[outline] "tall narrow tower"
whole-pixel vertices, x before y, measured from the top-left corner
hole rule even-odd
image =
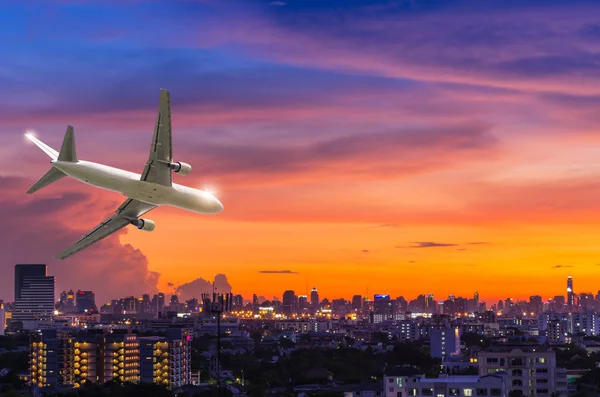
[[[573,281],[572,276],[568,276],[567,283],[567,303],[570,308],[573,308],[575,305],[575,298],[574,300],[575,295],[573,289]]]

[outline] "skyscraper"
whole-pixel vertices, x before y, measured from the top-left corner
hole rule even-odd
[[[283,311],[286,315],[290,315],[294,313],[296,310],[295,305],[296,307],[295,302],[296,297],[295,295],[295,291],[291,290],[288,290],[284,292],[283,297],[282,307]]]
[[[15,306],[11,321],[21,321],[24,329],[32,329],[36,328],[37,322],[41,320],[48,319],[52,316],[54,309],[54,301],[55,297],[54,293],[55,283],[54,277],[47,275],[47,266],[38,264],[26,265],[28,264],[17,264],[15,267]]]
[[[575,305],[575,296],[573,288],[573,281],[572,276],[568,276],[567,283],[567,303],[569,307],[569,308],[573,308]]]
[[[310,297],[311,301],[311,305],[314,311],[319,309],[320,300],[319,299],[319,295],[316,287],[313,287]]]
[[[0,303],[0,336],[4,335],[5,331],[5,314],[4,309],[2,303]]]
[[[95,294],[91,291],[86,291],[78,290],[76,297],[76,302],[77,312],[82,313],[86,312],[91,313],[97,313],[97,309],[95,303]]]

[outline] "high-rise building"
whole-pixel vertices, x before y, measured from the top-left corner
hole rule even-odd
[[[295,306],[295,302],[296,298],[295,291],[291,290],[288,290],[284,292],[283,296],[282,309],[283,313],[289,316],[289,315],[293,314],[296,310]]]
[[[57,336],[57,331],[54,329],[43,330],[39,335],[34,336],[30,350],[30,383],[39,387],[52,386],[63,383],[63,378],[61,374],[62,366],[62,354],[61,341]]]
[[[392,304],[389,295],[375,294],[374,297],[374,314],[381,315],[386,319],[391,318],[392,314]]]
[[[567,283],[567,303],[569,307],[569,308],[573,308],[575,305],[575,295],[573,287],[573,280],[572,276],[568,276]]]
[[[104,360],[103,371],[103,381],[106,382],[113,380],[121,383],[126,382],[138,383],[140,380],[140,353],[139,342],[136,334],[124,334],[112,333],[104,336],[103,343]]]
[[[311,293],[310,297],[311,301],[311,305],[313,309],[314,310],[318,310],[320,305],[319,295],[316,287],[313,287]]]
[[[92,313],[97,313],[97,308],[95,302],[95,294],[91,291],[86,291],[78,290],[76,296],[76,307],[78,313],[85,313],[83,312]]]
[[[298,296],[298,312],[301,313],[308,309],[308,299],[306,295],[300,295],[302,296]]]
[[[183,329],[168,329],[165,337],[160,337],[156,336],[139,338],[140,348],[140,381],[143,383],[154,383],[164,385],[171,390],[182,386],[191,383],[191,358],[190,354],[191,348],[190,341],[190,337]]]
[[[543,309],[543,301],[541,296],[537,295],[530,297],[529,304],[530,311],[536,314],[538,314],[542,313]]]
[[[39,321],[50,319],[54,311],[55,287],[55,281],[53,276],[47,276],[47,269],[46,265],[34,264],[17,264],[15,267],[15,305],[11,320],[23,323],[23,328],[28,330],[35,329]]]
[[[430,353],[432,357],[439,358],[446,358],[452,355],[456,355],[460,354],[460,333],[458,328],[444,328],[440,329],[430,329]]]
[[[4,308],[2,304],[0,304],[0,336],[4,335],[5,331],[5,313]]]
[[[98,334],[90,334],[83,333],[69,336],[59,336],[57,345],[61,353],[60,357],[61,361],[60,369],[63,377],[61,384],[71,385],[76,388],[81,387],[85,382],[96,383],[102,383],[100,379],[101,375],[101,368],[99,364],[101,361],[101,345]]]
[[[47,329],[33,335],[30,354],[30,368],[31,384],[41,387],[48,386],[67,385],[77,388],[88,382],[102,384],[110,381],[139,383],[139,382],[163,384],[170,388],[175,388],[191,383],[191,337],[182,329],[166,329],[166,336],[138,338],[137,335],[120,331],[99,331],[95,330],[79,332],[59,332],[55,329]]]
[[[362,309],[362,304],[363,300],[361,295],[354,295],[352,299],[352,305],[351,303],[352,310],[357,311],[361,311]]]

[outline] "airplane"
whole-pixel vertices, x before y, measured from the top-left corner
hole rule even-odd
[[[49,156],[52,168],[35,183],[26,193],[31,194],[67,176],[96,187],[121,193],[127,197],[112,216],[102,222],[76,242],[54,257],[62,260],[84,249],[130,224],[143,231],[153,231],[156,225],[152,220],[140,217],[158,206],[166,205],[204,214],[215,214],[223,211],[223,204],[210,192],[172,183],[172,172],[182,175],[189,175],[192,169],[191,165],[183,162],[174,162],[172,158],[172,141],[170,99],[170,92],[161,88],[159,105],[149,157],[141,175],[105,165],[87,161],[79,160],[76,153],[73,126],[69,125],[66,130],[60,153],[38,139],[29,132],[24,135]]]

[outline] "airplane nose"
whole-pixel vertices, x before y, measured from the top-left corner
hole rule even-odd
[[[224,207],[223,206],[221,202],[216,198],[214,198],[214,212],[217,213],[222,211]]]

